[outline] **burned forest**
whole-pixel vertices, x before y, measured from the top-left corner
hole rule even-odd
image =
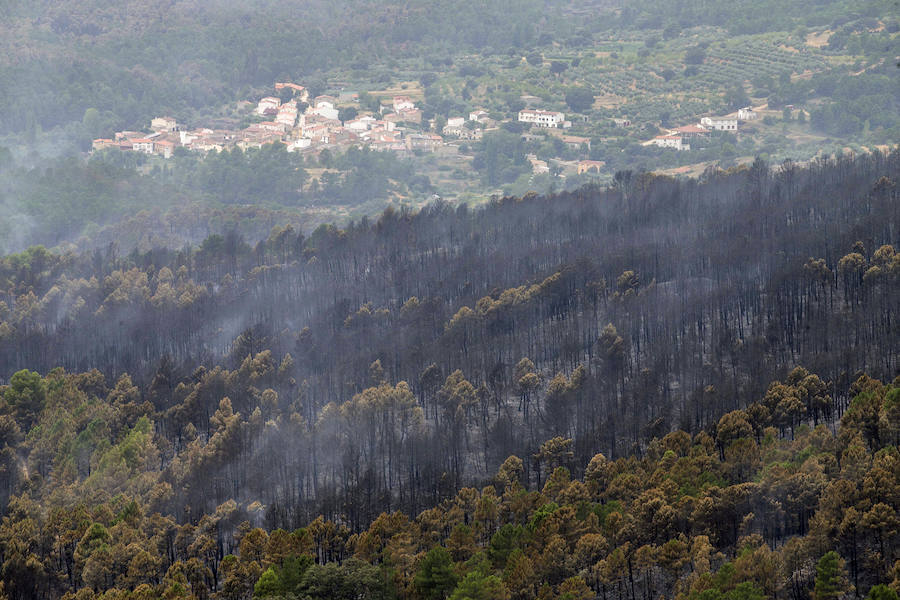
[[[696,180],[620,170],[613,184],[542,196],[498,197],[476,208],[436,200],[421,210],[386,210],[378,217],[305,232],[277,226],[265,240],[249,240],[227,229],[192,247],[123,253],[114,245],[90,252],[54,252],[38,246],[0,259],[0,332],[2,463],[0,557],[7,598],[237,598],[275,596],[305,598],[656,598],[805,598],[820,586],[815,566],[832,569],[861,591],[897,580],[898,399],[896,384],[900,346],[900,153],[895,151],[771,165],[759,158],[749,167],[708,171]]]

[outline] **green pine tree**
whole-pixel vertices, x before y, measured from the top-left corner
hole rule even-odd
[[[847,591],[849,587],[847,580],[843,559],[834,551],[829,551],[819,561],[816,568],[817,572],[813,596],[814,600],[827,600],[841,598]]]
[[[453,562],[449,552],[442,546],[436,546],[427,553],[415,577],[414,583],[422,597],[428,600],[444,600],[457,585],[457,577],[453,569]]]

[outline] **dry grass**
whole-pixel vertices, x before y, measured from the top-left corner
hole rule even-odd
[[[825,136],[804,132],[793,131],[786,134],[786,138],[798,144],[808,144],[824,142],[827,138]]]
[[[715,163],[709,162],[700,163],[667,169],[656,171],[655,172],[664,175],[680,177],[680,176],[691,177],[696,177],[702,174],[706,168]]]
[[[382,90],[378,90],[367,92],[372,96],[380,97],[393,96],[407,96],[413,99],[424,99],[424,90],[419,82],[413,81],[407,82],[399,82],[396,86]]]
[[[807,35],[806,40],[806,44],[811,47],[818,48],[826,46],[831,36],[834,32],[830,30],[826,30],[821,32],[814,32]]]
[[[619,96],[612,94],[606,94],[608,95],[595,96],[594,104],[594,108],[604,108],[609,109],[616,108],[625,104],[627,100],[625,97]]]
[[[321,168],[315,167],[306,167],[305,170],[308,175],[310,180],[314,178],[320,179],[325,172],[329,172],[338,174],[342,173],[336,169]]]

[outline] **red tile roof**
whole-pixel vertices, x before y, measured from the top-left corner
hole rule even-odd
[[[707,133],[708,131],[707,129],[694,125],[686,125],[688,126],[679,127],[673,130],[682,133]]]

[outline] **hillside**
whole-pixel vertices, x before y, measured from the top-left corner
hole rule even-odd
[[[900,600],[900,17],[896,0],[494,0],[0,0],[0,600]]]
[[[23,568],[51,595],[78,588],[156,586],[180,581],[181,568],[197,598],[214,589],[227,595],[229,576],[250,584],[275,558],[248,559],[242,523],[294,530],[322,516],[337,545],[314,553],[319,564],[356,556],[398,570],[378,549],[391,537],[357,538],[385,510],[421,516],[513,464],[524,490],[507,491],[511,525],[531,523],[573,499],[556,497],[557,465],[589,478],[591,458],[601,452],[636,489],[619,492],[614,473],[575,514],[598,511],[591,535],[623,536],[584,565],[534,575],[536,584],[561,585],[599,560],[639,560],[631,553],[646,544],[644,586],[671,592],[685,573],[681,559],[655,570],[653,543],[673,551],[704,534],[731,559],[747,543],[755,549],[810,533],[818,501],[811,495],[798,519],[775,530],[760,508],[798,514],[766,492],[729,519],[730,534],[701,529],[697,506],[648,537],[602,530],[607,502],[643,497],[667,446],[681,439],[674,458],[693,456],[698,444],[719,467],[659,492],[675,507],[681,494],[753,493],[772,461],[810,468],[807,444],[833,454],[841,469],[826,466],[822,489],[838,471],[866,491],[863,471],[844,471],[855,435],[846,433],[848,419],[869,419],[860,447],[889,461],[896,420],[892,389],[858,379],[860,372],[887,381],[898,373],[898,181],[900,153],[767,167],[761,160],[752,167],[707,173],[702,181],[622,173],[614,189],[590,188],[549,197],[502,198],[479,210],[436,203],[418,212],[386,211],[375,221],[321,227],[308,236],[284,227],[252,246],[237,233],[210,236],[198,247],[117,256],[114,250],[57,255],[39,247],[0,260],[0,361],[9,380],[2,392],[9,532],[29,522],[36,540],[55,507],[83,507],[70,545],[53,568],[43,547],[3,542],[4,576],[13,598],[35,598],[19,583]],[[107,529],[139,531],[150,523],[173,545],[143,566],[102,567],[87,559],[115,542]],[[445,539],[477,547],[454,554],[459,576],[492,578],[505,562],[464,563],[485,543],[495,530],[471,531],[453,524],[409,551],[411,557]],[[736,467],[723,429],[733,425],[759,453],[761,462]],[[889,580],[891,554],[881,549],[880,559],[851,567],[866,586]],[[522,542],[526,554],[551,542],[577,546],[581,524],[561,541]],[[798,599],[812,579],[808,568],[799,564]],[[813,427],[842,419],[839,437]],[[877,392],[871,408],[854,398],[869,388]],[[861,513],[897,500],[889,496],[859,507]],[[722,574],[723,593],[741,581]],[[224,557],[240,547],[241,561]],[[601,579],[585,579],[599,593]],[[776,576],[764,585],[786,585]]]
[[[667,4],[545,1],[400,3],[387,1],[207,3],[186,2],[48,2],[6,2],[10,16],[0,24],[0,243],[0,252],[18,252],[32,245],[93,251],[115,240],[121,252],[192,244],[230,227],[255,240],[276,224],[291,224],[307,233],[320,224],[376,216],[387,206],[420,208],[436,195],[455,203],[485,203],[491,197],[576,190],[589,183],[611,184],[617,171],[653,171],[679,175],[751,163],[756,155],[773,164],[844,153],[889,152],[900,138],[896,48],[900,27],[890,0],[776,2],[720,8],[695,0]],[[276,81],[300,82],[312,98],[327,93],[336,104],[329,125],[259,128],[267,118],[253,107],[261,98],[285,95],[273,87]],[[179,132],[163,135],[156,150],[135,153],[126,141],[151,136],[151,120],[166,115],[176,120]],[[533,126],[518,120],[522,109],[554,110],[564,117],[562,130]],[[703,118],[735,119],[729,131],[697,130]],[[393,98],[410,97],[416,116],[392,112]],[[354,118],[386,119],[372,135]],[[360,150],[380,150],[378,160]],[[666,147],[670,134],[682,141]]]
[[[572,439],[557,437],[543,443],[533,457],[509,456],[481,488],[439,489],[419,513],[391,512],[390,503],[376,519],[359,523],[340,515],[306,520],[282,504],[223,502],[207,513],[189,512],[178,520],[169,511],[191,490],[230,492],[244,472],[289,474],[293,465],[282,460],[303,452],[319,436],[332,436],[349,450],[360,432],[358,451],[365,456],[367,435],[380,444],[398,442],[408,451],[422,441],[414,422],[407,439],[393,425],[416,402],[404,384],[367,390],[333,417],[352,428],[339,434],[325,415],[310,433],[299,415],[268,422],[257,407],[246,421],[223,398],[205,433],[188,426],[175,447],[166,442],[164,421],[152,423],[152,409],[124,377],[109,391],[97,372],[69,375],[56,371],[43,378],[22,371],[4,392],[3,482],[17,490],[0,525],[1,596],[14,600],[30,598],[103,599],[301,598],[319,600],[411,598],[492,599],[649,599],[659,595],[686,600],[788,598],[844,597],[854,592],[872,599],[896,598],[900,583],[897,519],[900,483],[900,388],[862,376],[850,387],[851,403],[833,402],[821,378],[799,367],[746,409],[729,412],[696,436],[678,430],[652,440],[641,453],[612,460],[597,452],[587,464],[574,461]],[[800,425],[786,438],[781,405],[807,403],[819,426]],[[289,489],[304,493],[303,480],[268,478],[257,494]],[[361,486],[340,511],[351,515],[372,496]],[[209,471],[227,463],[235,453],[246,455],[221,477],[209,478]],[[277,446],[258,446],[259,439],[280,430]],[[16,455],[27,455],[27,466],[17,466]],[[412,421],[421,421],[421,409],[415,408]],[[368,474],[359,483],[372,485]]]

